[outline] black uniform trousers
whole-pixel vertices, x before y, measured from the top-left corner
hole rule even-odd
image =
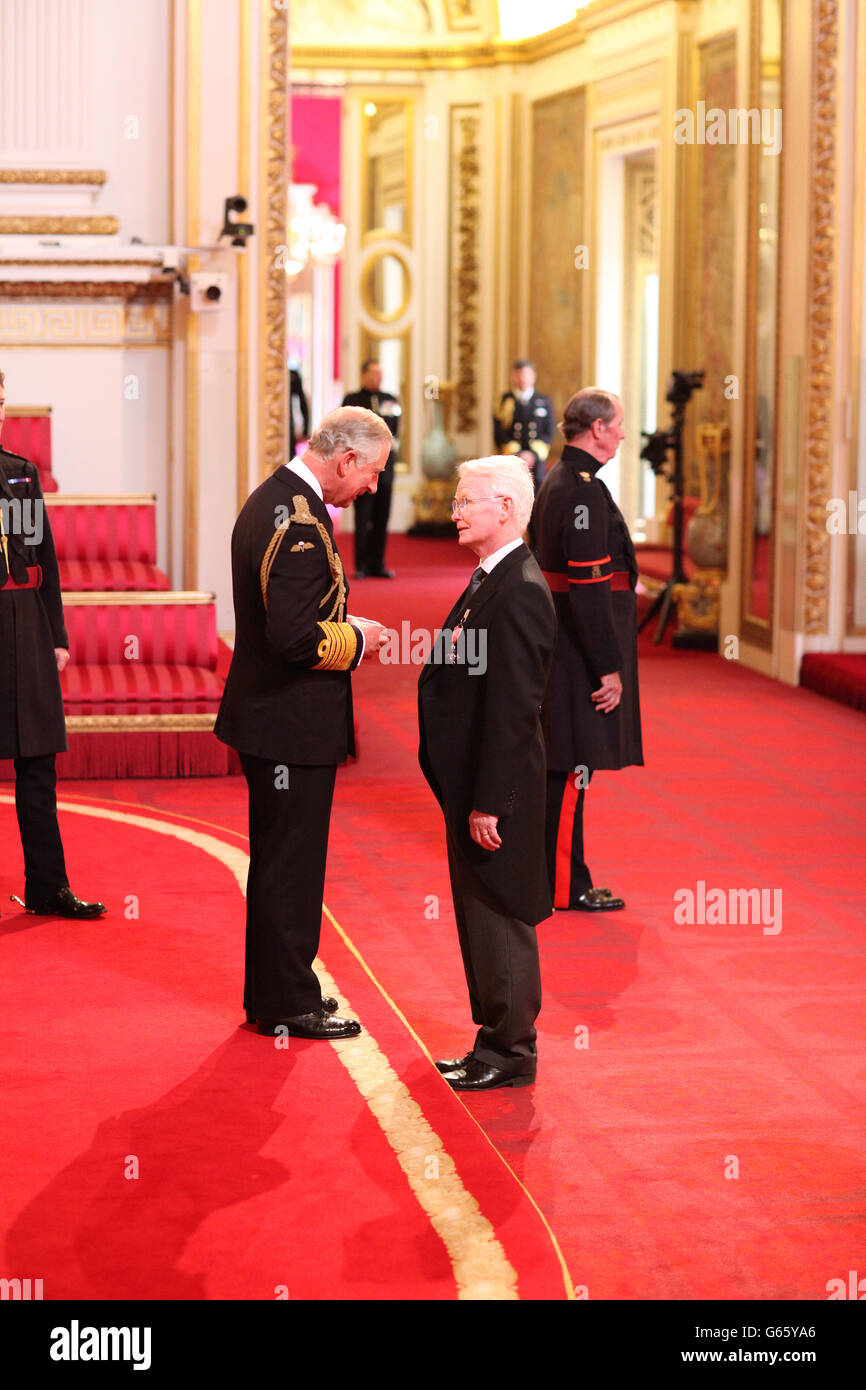
[[[335,765],[313,766],[280,763],[242,753],[240,757],[249,792],[250,863],[247,892],[244,1008],[258,1019],[278,1019],[318,1011],[321,1007],[321,988],[312,966],[319,944],[330,816],[336,773]]]
[[[541,982],[536,928],[506,914],[480,882],[450,833],[445,831],[457,931],[469,993],[473,1023],[480,1025],[473,1050],[474,1056],[489,1065],[501,1066],[504,1060],[526,1059],[526,1072],[534,1072],[536,1054],[536,1021],[541,1005]]]
[[[355,534],[355,569],[373,575],[380,573],[385,566],[385,551],[393,485],[394,469],[393,458],[389,458],[387,465],[380,476],[375,494],[365,493],[356,498],[354,504]]]
[[[54,753],[46,755],[14,758],[16,779],[15,792],[16,810],[24,858],[25,874],[25,905],[29,908],[38,907],[49,901],[62,889],[69,886],[61,837],[57,818],[56,791],[57,777]]]
[[[579,897],[593,887],[592,878],[584,857],[583,816],[586,792],[592,773],[563,772],[548,770],[547,779],[546,840],[548,872],[554,908],[565,909],[575,906]]]

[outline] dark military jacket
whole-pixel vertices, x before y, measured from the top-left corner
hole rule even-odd
[[[545,465],[556,429],[556,421],[553,402],[548,396],[535,392],[527,402],[520,402],[513,392],[507,392],[502,397],[493,419],[495,444],[499,453],[515,455],[523,451],[530,451],[535,455],[534,481],[537,492],[545,476]]]
[[[401,419],[401,413],[397,397],[387,392],[379,391],[374,393],[362,388],[356,392],[345,395],[342,402],[342,406],[353,406],[366,408],[384,419],[395,439],[386,467],[392,469],[400,451],[397,442]]]
[[[362,630],[345,619],[348,590],[327,507],[307,481],[282,465],[249,496],[234,526],[231,549],[236,632],[233,656],[215,726],[216,736],[241,752],[289,764],[316,765],[338,764],[355,751],[350,674],[363,655]]]
[[[43,756],[66,750],[68,745],[55,648],[69,649],[63,614],[58,566],[48,515],[35,465],[0,448],[0,519],[7,544],[0,543],[0,758]],[[28,582],[28,572],[38,566],[41,571],[41,587],[13,589],[6,586],[9,580],[20,583]]]
[[[545,919],[552,911],[544,845],[546,766],[540,710],[555,643],[555,619],[550,594],[527,547],[522,544],[501,560],[469,599],[467,588],[453,607],[419,679],[420,766],[443,810],[446,825],[462,856],[507,913],[531,925]],[[471,839],[468,817],[472,810],[498,816],[502,845],[493,853]],[[461,629],[454,663],[453,629]]]
[[[603,482],[595,475],[601,464],[584,451],[568,444],[537,495],[531,526],[531,541],[553,592],[558,622],[556,650],[544,707],[544,724],[550,769],[562,772],[578,768],[611,769],[643,764],[637,666],[636,556],[625,520]],[[623,689],[620,705],[610,714],[598,712],[589,697],[599,688],[602,675],[620,673]]]

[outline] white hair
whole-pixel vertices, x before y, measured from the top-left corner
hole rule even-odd
[[[514,516],[522,532],[528,524],[534,501],[534,487],[532,475],[522,459],[506,456],[494,456],[466,461],[459,466],[459,481],[464,482],[476,481],[487,486],[487,495],[501,495],[512,499]]]
[[[323,418],[311,435],[308,446],[311,453],[325,460],[351,449],[356,451],[362,463],[369,463],[381,453],[383,444],[392,442],[391,431],[383,418],[362,407],[347,406],[336,408]]]

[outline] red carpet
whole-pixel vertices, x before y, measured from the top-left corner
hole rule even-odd
[[[563,1270],[533,1198],[557,1237],[578,1295],[598,1299],[826,1299],[828,1281],[863,1269],[864,1061],[866,725],[858,713],[761,678],[715,656],[641,643],[646,768],[598,775],[588,796],[587,845],[596,880],[627,897],[627,911],[598,920],[560,912],[540,928],[544,990],[537,1086],[459,1100],[441,1084],[412,1033],[435,1056],[462,1052],[472,1036],[450,902],[440,815],[416,768],[415,667],[365,664],[355,679],[361,757],[338,775],[326,904],[379,985],[328,920],[320,956],[452,1161],[525,1297],[563,1298]],[[283,1284],[294,1298],[455,1298],[461,1284],[442,1234],[451,1198],[433,1219],[335,1048],[299,1042],[283,1054],[240,1024],[242,902],[234,875],[205,851],[148,830],[67,813],[63,820],[73,886],[106,895],[112,914],[103,924],[75,926],[9,915],[8,892],[21,890],[20,859],[11,806],[0,801],[4,854],[0,875],[4,1112],[1,1276],[44,1277],[46,1296],[269,1297]],[[353,585],[352,611],[417,628],[440,624],[473,564],[450,543],[393,541],[389,556],[400,577]],[[241,848],[246,815],[241,779],[64,784],[62,796],[116,799],[176,825],[198,816],[227,829],[195,828]],[[780,890],[783,925],[677,925],[674,893],[708,888]],[[414,1172],[436,1170],[423,1140]],[[140,919],[123,917],[129,894],[140,897]],[[124,1178],[130,1155],[139,1158],[139,1179]]]

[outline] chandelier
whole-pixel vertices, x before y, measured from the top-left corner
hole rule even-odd
[[[342,252],[347,228],[333,214],[327,204],[312,202],[317,191],[315,184],[292,184],[290,191],[290,214],[288,234],[288,253],[284,265],[287,276],[293,277],[300,273],[308,262],[323,266],[333,266]]]

